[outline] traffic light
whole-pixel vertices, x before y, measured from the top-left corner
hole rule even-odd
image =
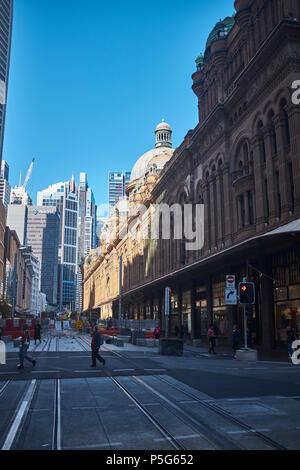
[[[254,283],[248,282],[243,282],[239,284],[239,298],[240,304],[254,304],[255,302],[255,287]]]

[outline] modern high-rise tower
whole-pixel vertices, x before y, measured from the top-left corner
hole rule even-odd
[[[60,217],[60,227],[58,257],[58,304],[61,310],[66,307],[72,311],[75,307],[78,264],[78,216],[79,208],[78,189],[73,176],[71,181],[65,183],[61,182],[51,186],[37,194],[37,206],[55,206],[59,209]]]
[[[7,90],[8,84],[10,60],[13,13],[13,0],[0,0],[0,71],[0,164],[2,160],[3,143],[5,123]]]
[[[131,172],[109,172],[109,215],[112,211],[117,202],[125,198],[125,194],[126,188],[130,180],[131,176]]]
[[[57,306],[58,262],[59,225],[60,221],[59,212],[57,207],[33,206],[28,206],[27,231],[27,243],[31,248],[34,255],[39,260],[41,269],[40,282],[40,288],[43,293],[46,294],[47,304],[53,308]]]
[[[78,268],[76,302],[76,310],[82,311],[82,276],[81,267],[80,267],[84,260],[91,250],[96,248],[96,220],[97,208],[92,190],[88,185],[86,173],[80,173],[79,198],[79,207],[78,230]]]
[[[0,199],[3,203],[7,211],[10,202],[11,188],[8,182],[9,172],[9,167],[6,161],[2,160],[1,166],[0,185]]]
[[[90,250],[96,248],[96,218],[97,208],[92,190],[89,188],[87,180],[87,173],[80,173],[79,199],[80,203],[78,226],[79,244],[79,263],[88,255]]]

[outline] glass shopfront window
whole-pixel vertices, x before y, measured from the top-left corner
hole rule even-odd
[[[223,275],[214,279],[212,285],[213,309],[213,323],[217,326],[218,330],[218,336],[223,337],[227,337],[229,334],[229,308],[225,304],[225,292],[226,284],[225,279],[227,278]]]
[[[274,256],[272,261],[273,263],[273,277],[276,283],[276,287],[274,287],[275,317],[275,333],[277,344],[287,344],[287,332],[290,326],[294,328],[299,339],[300,337],[300,259],[292,249],[291,251]]]
[[[146,319],[151,319],[151,306],[150,301],[147,301],[146,304]]]
[[[182,292],[182,318],[183,334],[184,332],[184,328],[188,327],[187,328],[188,330],[188,334],[191,334],[192,325],[191,310],[191,290],[187,290]]]
[[[158,320],[159,318],[159,299],[157,298],[156,297],[153,301],[153,318],[154,320]]]
[[[170,317],[170,327],[171,331],[169,332],[175,336],[176,336],[180,335],[180,331],[179,310],[179,297],[177,292],[173,291],[172,290],[171,296]]]
[[[195,296],[195,302],[196,324],[196,329],[195,334],[198,339],[202,335],[207,335],[208,327],[209,329],[209,324],[207,308],[207,297],[206,286],[196,288]]]

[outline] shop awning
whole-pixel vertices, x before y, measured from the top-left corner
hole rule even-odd
[[[272,236],[276,235],[285,234],[296,232],[300,232],[300,218],[289,223],[275,229],[271,231],[259,236],[260,237]]]

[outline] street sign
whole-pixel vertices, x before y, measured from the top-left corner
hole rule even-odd
[[[235,288],[225,289],[225,305],[237,305],[237,291]]]
[[[235,290],[235,275],[227,275],[226,278],[226,289],[230,289],[234,288]]]

